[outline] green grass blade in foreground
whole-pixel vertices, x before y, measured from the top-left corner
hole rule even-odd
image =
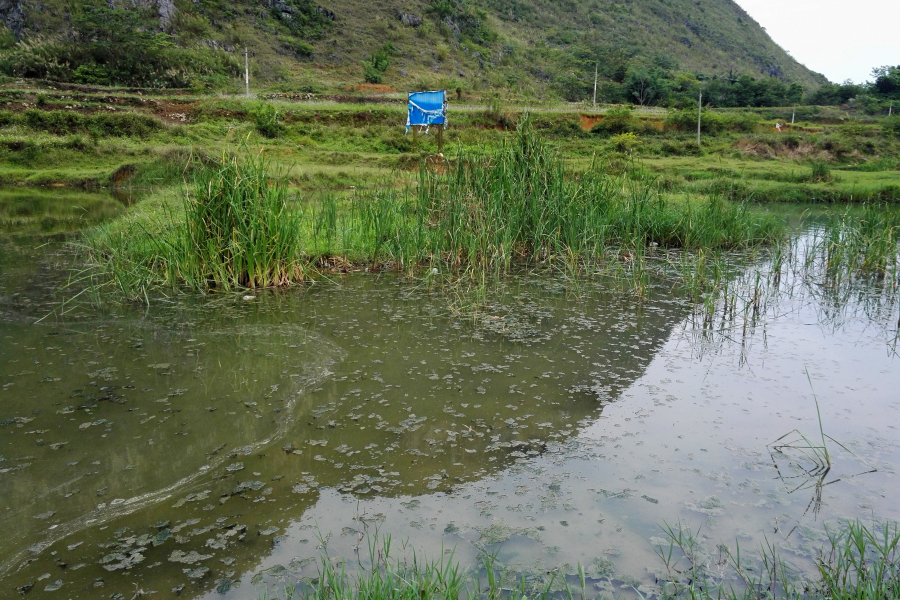
[[[732,549],[720,544],[715,545],[721,560],[715,562],[706,539],[682,523],[661,526],[667,541],[657,551],[666,574],[657,576],[658,591],[652,598],[706,600],[886,600],[900,597],[900,530],[895,522],[874,523],[870,526],[850,520],[828,534],[828,541],[819,550],[809,570],[801,570],[779,554],[776,543],[767,539],[755,553],[742,552],[738,544]],[[414,553],[400,558],[391,555],[390,537],[369,540],[370,566],[352,574],[347,571],[348,562],[336,561],[323,550],[317,579],[282,586],[283,594],[265,587],[257,598],[302,598],[307,600],[456,600],[463,598],[475,600],[574,598],[567,582],[553,589],[557,569],[545,588],[536,580],[518,585],[493,554],[483,554],[481,564],[473,571],[462,570],[451,555],[436,562],[419,560]],[[590,580],[580,566],[577,571],[581,594],[580,599],[609,597],[602,592],[595,596],[590,593]],[[604,579],[619,581],[613,576],[600,576]]]

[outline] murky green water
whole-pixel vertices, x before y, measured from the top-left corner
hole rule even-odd
[[[123,208],[111,197],[40,196],[41,214],[17,215],[9,196],[0,197],[5,226],[0,237],[0,461],[0,586],[7,592],[30,585],[29,595],[72,598],[131,598],[139,588],[160,597],[254,598],[260,585],[289,583],[314,574],[323,544],[333,558],[365,559],[368,537],[389,534],[429,558],[454,549],[454,559],[471,566],[483,550],[494,552],[503,565],[538,582],[587,564],[595,589],[629,584],[652,596],[661,564],[653,552],[664,522],[689,524],[710,548],[739,539],[749,549],[766,536],[791,556],[808,557],[823,538],[822,525],[843,518],[896,518],[900,365],[895,346],[897,306],[861,291],[837,304],[811,286],[794,285],[771,301],[757,325],[697,321],[690,307],[659,281],[641,302],[588,281],[575,288],[551,277],[515,277],[491,292],[489,307],[476,318],[453,318],[445,296],[395,276],[357,275],[284,291],[242,296],[187,298],[101,312],[85,303],[60,304],[71,256],[62,231],[112,216]],[[766,445],[794,429],[815,434],[818,424],[806,368],[818,397],[826,431],[850,450],[838,450],[820,505],[814,501],[815,486],[784,456],[774,461]],[[74,204],[85,207],[76,219],[52,218]]]

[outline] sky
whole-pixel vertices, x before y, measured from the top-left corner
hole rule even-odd
[[[812,70],[824,74],[830,81],[840,83],[848,79],[858,83],[871,80],[871,72],[874,67],[886,65],[900,65],[900,0],[734,0],[766,30],[770,37],[797,60]]]

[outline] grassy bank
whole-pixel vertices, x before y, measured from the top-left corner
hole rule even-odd
[[[883,600],[900,597],[900,531],[895,523],[875,523],[871,527],[859,522],[846,522],[836,530],[828,531],[828,540],[811,563],[812,571],[804,571],[788,563],[773,544],[763,545],[750,559],[737,544],[733,549],[721,544],[716,547],[719,558],[715,561],[690,529],[682,525],[662,527],[667,543],[658,547],[657,553],[667,575],[659,578],[653,586],[640,585],[639,597],[659,599],[724,600]],[[317,579],[257,592],[257,599],[354,600],[456,600],[464,597],[474,600],[574,598],[612,598],[611,591],[618,589],[637,590],[634,579],[627,583],[578,566],[575,575],[551,572],[544,582],[512,575],[497,564],[494,556],[484,555],[480,566],[472,571],[466,571],[453,562],[452,556],[439,562],[395,558],[391,553],[391,539],[370,541],[370,567],[352,575],[347,572],[345,563],[336,567],[333,559],[323,554]]]
[[[327,195],[316,202],[304,202],[288,193],[288,178],[262,156],[224,157],[198,167],[183,191],[164,193],[126,218],[105,226],[88,238],[87,245],[99,276],[130,297],[146,297],[150,290],[185,287],[200,290],[279,285],[302,280],[317,268],[434,269],[473,274],[506,272],[515,265],[583,265],[618,255],[623,248],[627,258],[649,246],[684,248],[727,249],[765,244],[780,237],[783,229],[776,219],[713,194],[694,199],[666,195],[652,178],[608,174],[599,163],[577,174],[568,170],[560,154],[541,140],[526,120],[515,136],[493,151],[462,153],[456,160],[425,163],[416,182],[403,188],[387,187],[341,195]]]
[[[164,94],[155,95],[115,91],[75,92],[58,90],[0,89],[0,181],[38,186],[56,184],[83,187],[159,187],[179,182],[185,155],[196,152],[217,156],[239,139],[264,150],[274,166],[283,168],[292,186],[308,190],[362,188],[385,180],[402,181],[413,180],[421,158],[437,153],[436,135],[419,136],[418,143],[404,133],[405,107],[400,94],[305,99],[282,93],[267,100]],[[541,137],[562,152],[570,171],[586,170],[598,156],[615,175],[637,167],[662,176],[668,191],[705,195],[709,186],[731,187],[737,200],[838,202],[893,201],[900,199],[900,137],[885,118],[851,117],[834,110],[797,113],[810,118],[787,127],[791,112],[707,111],[702,145],[697,145],[695,132],[687,131],[682,111],[654,108],[602,107],[598,110],[575,104],[550,108],[531,107],[530,121]],[[446,133],[446,156],[497,149],[510,140],[528,109],[524,104],[482,103],[481,99],[451,98],[451,126]],[[806,177],[814,164],[827,165],[833,176],[825,180]]]

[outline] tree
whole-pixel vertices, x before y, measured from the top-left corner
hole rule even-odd
[[[382,84],[383,76],[390,64],[390,56],[394,51],[394,47],[389,41],[381,48],[375,51],[368,60],[363,61],[364,73],[365,82],[373,84]]]
[[[872,88],[875,93],[886,96],[900,96],[900,66],[884,66],[873,69],[872,74],[874,81]]]
[[[166,69],[165,51],[175,46],[168,35],[156,31],[156,15],[148,9],[114,9],[103,6],[87,8],[72,20],[76,36],[76,48],[82,52],[75,74],[84,77],[86,83],[105,83],[124,82],[142,85],[151,84],[159,72]],[[87,81],[91,78],[101,78],[100,73],[107,73],[109,81]]]
[[[644,66],[633,66],[628,69],[623,84],[632,97],[642,106],[648,105],[667,94],[668,87],[664,72],[657,68],[648,68]]]
[[[565,73],[557,77],[554,83],[559,92],[566,101],[573,102],[584,101],[589,95],[587,82],[576,74],[571,72]]]

